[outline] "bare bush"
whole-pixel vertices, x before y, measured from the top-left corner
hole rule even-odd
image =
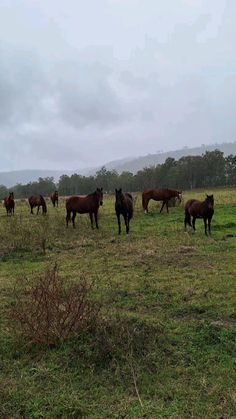
[[[58,269],[56,263],[53,268],[47,270],[44,276],[39,278],[33,286],[27,286],[23,288],[23,291],[16,295],[16,302],[14,306],[11,310],[10,317],[19,324],[25,336],[35,343],[54,345],[64,341],[73,335],[87,329],[93,324],[100,308],[89,300],[89,293],[91,289],[91,285],[84,280],[77,286],[70,288],[66,288],[63,281],[58,274]]]

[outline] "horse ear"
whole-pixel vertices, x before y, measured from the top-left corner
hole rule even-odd
[[[122,188],[120,188],[120,194],[122,192]]]
[[[103,187],[101,187],[101,191],[103,191]]]
[[[116,194],[118,191],[116,187],[115,190]]]

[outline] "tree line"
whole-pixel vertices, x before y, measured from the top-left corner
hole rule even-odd
[[[182,190],[201,188],[207,188],[221,186],[229,186],[236,185],[236,155],[230,155],[224,158],[224,153],[216,149],[211,152],[207,152],[200,156],[186,156],[176,160],[173,158],[167,158],[165,163],[139,170],[136,174],[126,171],[119,174],[114,170],[108,170],[104,166],[93,176],[83,176],[75,173],[71,176],[65,175],[61,176],[57,184],[52,177],[40,178],[37,181],[26,184],[18,184],[10,189],[14,194],[16,198],[26,198],[32,195],[40,194],[45,196],[49,195],[57,189],[60,195],[87,194],[92,192],[98,187],[102,186],[107,193],[114,192],[115,188],[121,187],[124,191],[136,192],[137,191],[142,191],[147,188],[160,188],[164,187]],[[3,199],[10,191],[4,186],[0,184],[0,198]]]

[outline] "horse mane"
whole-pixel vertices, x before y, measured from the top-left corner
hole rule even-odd
[[[88,197],[93,196],[95,196],[96,192],[97,191],[93,192],[87,195]]]
[[[87,195],[88,197],[93,196],[95,196],[97,194],[97,190]]]

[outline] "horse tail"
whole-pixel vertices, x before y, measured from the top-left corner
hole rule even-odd
[[[142,206],[144,211],[146,212],[147,210],[147,200],[145,196],[145,194],[143,191],[142,196]]]
[[[144,209],[145,202],[144,193],[142,193],[142,204],[144,210],[145,208]]]
[[[184,224],[186,229],[186,227],[187,223],[190,227],[191,225],[191,216],[189,210],[189,206],[186,206],[185,209],[185,215]]]

